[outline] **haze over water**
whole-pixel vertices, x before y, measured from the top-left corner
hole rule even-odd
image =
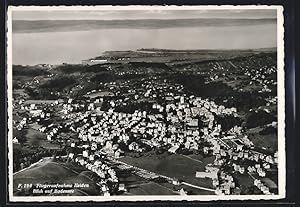
[[[67,29],[59,30],[54,27],[48,30],[42,32],[35,29],[18,32],[13,32],[12,39],[13,64],[32,65],[44,63],[52,64],[71,63],[80,63],[82,60],[101,55],[102,52],[113,50],[134,50],[142,48],[181,49],[250,49],[276,47],[277,42],[276,31],[277,26],[276,21],[251,24],[236,23],[232,25],[224,25],[220,24],[212,25],[197,25],[173,26],[163,27],[165,26],[137,28],[130,26],[122,25],[122,28],[116,28],[107,26],[102,28],[78,29]]]

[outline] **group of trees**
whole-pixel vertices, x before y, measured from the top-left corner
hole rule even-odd
[[[220,81],[216,82],[212,82],[206,83],[205,76],[201,75],[191,74],[175,74],[168,77],[176,83],[182,84],[187,92],[191,94],[205,98],[209,98],[213,100],[218,104],[226,105],[224,106],[229,107],[236,107],[240,111],[249,111],[249,109],[257,107],[265,104],[265,99],[256,92],[245,92],[237,91],[232,88],[226,84]],[[226,100],[226,102],[223,101]]]
[[[71,87],[77,83],[76,78],[71,76],[70,77],[64,76],[60,76],[62,77],[57,77],[53,79],[49,80],[44,83],[40,84],[39,87],[31,87],[29,86],[25,88],[25,92],[29,95],[31,99],[56,99],[60,98],[58,94],[58,92],[62,92],[67,89]]]
[[[277,128],[270,126],[269,126],[265,128],[260,131],[259,134],[261,135],[276,134],[277,134]]]
[[[227,95],[230,95],[232,91],[232,88],[221,82],[214,82],[207,84],[205,78],[205,76],[196,74],[179,74],[177,73],[172,75],[168,77],[176,83],[183,85],[186,90],[191,93],[197,96],[210,98],[211,97],[221,96],[223,97]]]
[[[263,126],[277,120],[275,116],[271,114],[266,112],[266,111],[261,110],[256,112],[251,112],[247,118],[246,125],[247,128],[254,128],[259,126]],[[269,128],[268,130],[265,132],[268,132]]]
[[[76,81],[75,77],[67,76],[62,76],[50,80],[46,82],[45,83],[40,85],[41,88],[54,89],[61,90],[68,86],[72,85],[76,83]]]
[[[239,117],[229,116],[231,115],[227,115],[223,116],[216,116],[216,122],[220,124],[221,124],[222,128],[223,131],[227,131],[234,127],[235,126],[240,126],[242,122],[242,121]]]
[[[255,92],[246,92],[234,91],[233,90],[232,95],[224,98],[228,101],[226,103],[222,103],[227,107],[237,107],[238,111],[244,111],[248,112],[249,110],[249,109],[258,107],[264,105],[266,101],[257,93]],[[225,99],[221,100],[220,100],[218,96],[217,99],[219,99],[219,101],[223,101]]]
[[[99,64],[93,65],[73,64],[65,64],[57,67],[56,70],[67,74],[76,73],[74,72],[86,73],[90,72],[94,73],[107,71],[107,68],[103,65]]]
[[[43,157],[47,157],[55,155],[57,153],[55,150],[45,149],[41,147],[42,148],[36,148],[33,152],[27,153],[23,153],[20,151],[18,151],[14,152],[14,158],[13,171],[15,172],[27,167],[43,158]]]
[[[91,78],[91,81],[94,82],[101,82],[105,83],[110,82],[114,82],[120,80],[130,80],[142,78],[144,76],[141,74],[130,74],[118,75],[112,72],[100,72],[102,73],[98,73]]]
[[[13,65],[13,76],[33,76],[31,77],[37,76],[44,75],[48,75],[51,73],[45,69],[43,69],[33,66],[27,66],[17,65]]]

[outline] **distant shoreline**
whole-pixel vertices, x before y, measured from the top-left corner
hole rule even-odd
[[[87,31],[101,29],[163,29],[170,28],[203,27],[214,27],[243,26],[250,26],[268,24],[276,24],[276,19],[272,18],[252,19],[240,19],[206,18],[199,19],[141,19],[119,20],[12,20],[12,32],[16,34],[21,33],[31,33],[54,32],[79,31]]]
[[[12,64],[15,66],[26,66],[31,67],[38,66],[42,67],[47,66],[74,65],[83,65],[82,61],[87,61],[105,58],[114,57],[124,57],[128,56],[132,60],[128,62],[134,62],[135,54],[138,54],[142,55],[149,54],[149,56],[143,57],[146,60],[154,54],[169,56],[177,55],[181,54],[200,55],[203,53],[207,53],[209,55],[214,55],[214,54],[218,56],[223,53],[236,53],[236,54],[240,53],[240,57],[246,56],[257,53],[277,53],[277,47],[271,47],[269,48],[245,49],[192,49],[188,50],[176,49],[149,48],[142,48],[135,50],[125,50],[115,51],[117,50],[106,51],[95,57],[91,57],[85,60],[78,60],[78,63],[69,63],[67,62],[58,64],[42,63],[29,65],[21,64]],[[196,62],[207,61],[215,61],[218,59],[212,59],[202,60],[200,59]],[[113,64],[113,62],[109,61],[107,62],[102,62],[109,64]],[[186,61],[194,62],[196,61],[191,59]],[[119,65],[122,61],[117,62]],[[232,59],[228,57],[227,59]],[[160,62],[162,61],[157,61]]]

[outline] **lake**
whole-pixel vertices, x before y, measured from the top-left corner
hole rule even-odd
[[[276,29],[276,24],[270,23],[271,24],[253,25],[225,26],[211,27],[213,26],[199,27],[169,28],[147,29],[125,29],[99,29],[84,31],[61,31],[21,33],[13,33],[12,38],[12,42],[13,64],[32,65],[46,63],[50,64],[73,63],[79,63],[83,60],[97,56],[106,51],[115,50],[133,50],[143,48],[180,49],[250,49],[276,47],[277,43]]]

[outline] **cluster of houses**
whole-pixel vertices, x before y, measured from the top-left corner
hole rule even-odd
[[[51,128],[53,124],[50,124],[48,127],[52,129],[47,133],[47,140],[51,141],[58,133],[59,132],[59,128],[62,128],[62,126],[56,127]],[[42,132],[44,132],[46,129],[46,127],[41,127],[40,130]]]
[[[224,172],[220,172],[219,179],[221,181],[215,181],[216,183],[216,189],[215,193],[218,195],[230,195],[232,193],[236,186],[233,177],[231,175],[227,174]]]
[[[276,61],[270,57],[264,58],[263,61],[259,58],[255,57],[248,57],[247,60],[239,61],[229,61],[209,63],[208,65],[210,69],[209,70],[209,81],[219,81],[220,79],[227,78],[232,75],[241,75],[249,77],[249,86],[255,85],[261,87],[258,91],[259,93],[270,92],[272,91],[270,87],[276,86],[277,84],[276,78],[274,80],[274,75],[276,76],[277,70]],[[236,71],[228,70],[228,68],[240,68]],[[241,88],[238,90],[242,91],[245,89]],[[238,87],[232,87],[236,89]]]
[[[266,106],[275,105],[277,104],[277,96],[273,97],[271,96],[265,99],[267,103],[266,102]]]
[[[84,141],[91,141],[100,142],[102,146],[107,146],[105,148],[118,150],[111,141],[114,137],[118,137],[118,141],[127,144],[129,151],[141,152],[145,150],[140,144],[141,142],[151,147],[157,147],[166,145],[170,147],[169,151],[175,153],[179,146],[183,146],[187,149],[199,150],[199,145],[198,141],[203,138],[211,144],[207,146],[202,146],[204,152],[208,153],[210,150],[216,157],[215,164],[220,165],[226,162],[228,156],[237,162],[240,159],[246,159],[258,162],[265,161],[259,169],[257,164],[255,170],[259,176],[264,177],[266,172],[262,169],[269,169],[271,165],[266,162],[275,163],[273,156],[266,156],[262,154],[255,153],[247,148],[254,145],[246,136],[240,136],[242,131],[241,127],[235,126],[227,132],[228,136],[221,136],[222,132],[222,125],[215,123],[214,115],[228,115],[237,116],[237,112],[235,108],[228,109],[223,106],[218,106],[213,102],[199,98],[179,96],[174,96],[172,104],[167,104],[163,106],[162,104],[154,103],[152,107],[154,114],[149,114],[145,111],[136,111],[132,114],[121,113],[111,110],[101,113],[100,121],[96,121],[96,117],[92,117],[93,127],[86,123],[85,128],[78,128],[80,138]],[[213,179],[213,183],[217,189],[219,194],[227,194],[231,192],[230,189],[235,187],[232,177],[228,176],[211,177],[205,174]],[[246,169],[250,172],[255,172],[252,166],[245,167],[234,163],[233,170],[244,174]],[[203,116],[202,123],[206,124],[202,129],[203,135],[201,136],[199,132],[199,120],[194,117],[198,115]],[[226,143],[229,139],[236,144],[234,150],[227,150],[231,148]],[[128,145],[129,140],[133,138],[142,142],[132,141]],[[239,144],[232,141],[239,136]],[[163,112],[166,112],[166,119],[164,119]],[[246,145],[246,151],[242,148]]]
[[[242,68],[243,73],[250,78],[250,80],[249,85],[256,84],[263,87],[257,92],[261,93],[265,92],[269,92],[273,91],[269,88],[272,86],[276,86],[277,84],[276,78],[272,78],[270,77],[276,75],[277,71],[277,69],[276,62],[268,61],[267,59],[262,62],[259,62],[259,60],[250,57],[247,62],[241,63],[240,64],[242,65],[238,65]],[[251,67],[253,65],[256,67]]]
[[[26,126],[27,122],[27,118],[25,117],[23,118],[18,122],[14,121],[14,123],[16,127],[16,129],[20,131],[21,130]]]
[[[112,190],[110,188],[113,186],[117,186],[118,182],[118,178],[114,169],[113,169],[101,160],[97,153],[95,153],[95,150],[90,151],[86,150],[89,146],[80,145],[82,146],[76,146],[73,142],[71,148],[76,148],[78,149],[70,152],[69,151],[68,157],[73,161],[93,172],[97,175],[96,184],[100,187],[101,191],[104,195],[105,196],[110,196],[110,194]],[[82,151],[80,154],[76,153],[80,147]]]
[[[30,87],[34,87],[34,86],[39,84],[40,82],[39,78],[38,77],[34,77],[32,80],[28,81],[25,82],[22,86],[22,88]]]
[[[84,102],[70,99],[62,103],[58,101],[52,102],[49,106],[61,108],[58,114],[64,120],[63,124],[56,126],[52,124],[40,127],[41,132],[47,133],[47,138],[50,142],[56,139],[61,130],[68,130],[76,135],[82,145],[72,143],[71,147],[79,149],[79,153],[70,152],[69,157],[81,165],[96,173],[100,178],[107,177],[113,182],[118,182],[115,172],[108,166],[95,158],[95,152],[99,151],[102,155],[118,158],[128,151],[141,153],[149,149],[167,146],[169,152],[176,153],[178,149],[184,149],[190,151],[202,151],[207,155],[211,154],[216,158],[212,166],[207,166],[207,172],[200,172],[195,176],[211,178],[217,194],[230,194],[236,186],[231,175],[219,170],[221,166],[231,161],[233,172],[256,174],[260,177],[266,177],[266,171],[277,164],[276,156],[267,155],[254,151],[253,143],[244,134],[241,126],[235,126],[226,131],[222,128],[222,124],[217,122],[218,117],[239,117],[236,107],[227,108],[222,105],[217,105],[214,101],[184,94],[182,85],[176,84],[170,84],[164,80],[158,83],[151,81],[144,81],[140,88],[126,89],[126,96],[117,99],[111,94],[101,98],[94,96]],[[119,105],[123,105],[131,101],[139,101],[140,99],[151,100],[152,107],[148,110],[136,110],[132,113],[126,113],[115,110]],[[21,104],[24,110],[28,110],[31,117],[38,119],[45,119],[50,118],[51,114],[33,104],[28,106]],[[115,92],[117,86],[114,82],[104,85]],[[101,109],[104,101],[108,102],[109,109],[104,111]],[[26,123],[26,117],[16,126],[21,129]],[[108,192],[107,187],[103,187],[103,192]],[[105,186],[105,178],[100,185]]]
[[[263,192],[263,194],[268,195],[274,194],[270,192],[270,188],[263,184],[265,183],[261,182],[261,180],[257,179],[255,179],[254,182],[254,186],[256,186],[259,190]]]
[[[236,187],[236,185],[232,176],[220,170],[219,166],[217,165],[208,164],[205,168],[205,171],[203,172],[196,172],[196,178],[208,178],[212,179],[212,183],[215,188],[215,194],[220,195],[230,195]]]

